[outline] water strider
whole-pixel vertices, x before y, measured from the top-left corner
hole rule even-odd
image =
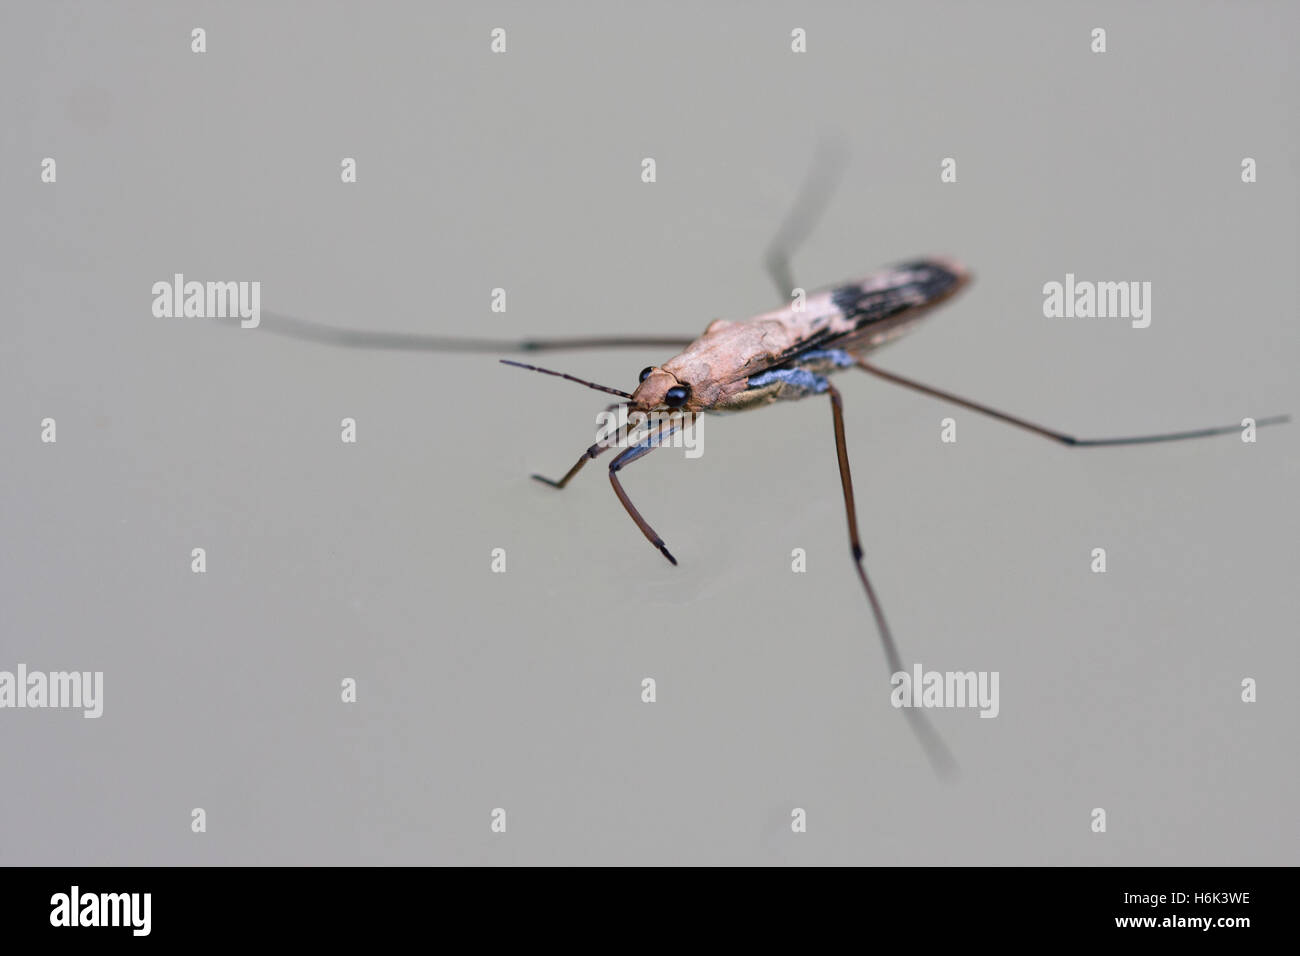
[[[852,368],[957,405],[1068,446],[1095,447],[1165,442],[1240,432],[1238,425],[1118,438],[1081,439],[881,369],[866,356],[906,332],[931,309],[953,297],[971,281],[971,274],[955,260],[937,257],[916,259],[808,295],[794,286],[790,257],[827,204],[832,176],[812,176],[769,250],[765,264],[785,306],[742,321],[714,320],[699,337],[658,336],[539,339],[514,342],[352,331],[264,313],[262,327],[281,334],[349,347],[454,351],[540,351],[617,347],[660,347],[681,349],[675,356],[642,370],[632,393],[536,366],[503,359],[504,363],[569,380],[619,397],[634,420],[620,429],[620,441],[594,443],[559,480],[532,476],[562,490],[584,466],[614,444],[627,446],[607,466],[612,489],[645,538],[672,564],[678,564],[665,543],[632,502],[620,482],[619,471],[660,445],[685,416],[754,410],[773,403],[826,395],[830,404],[852,561],[869,603],[892,675],[904,671],[901,656],[865,567],[846,442],[842,397],[829,376]],[[952,766],[947,750],[918,709],[903,710],[937,768]],[[1256,420],[1257,427],[1289,421],[1288,415]],[[643,438],[636,421],[656,421]]]

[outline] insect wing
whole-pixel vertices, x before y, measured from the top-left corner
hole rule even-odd
[[[793,361],[806,352],[832,350],[860,353],[872,350],[901,335],[933,307],[952,296],[969,281],[969,274],[961,266],[942,260],[927,259],[904,264],[872,274],[861,280],[818,293],[807,302],[809,334],[797,345],[778,355],[768,368],[774,368]]]

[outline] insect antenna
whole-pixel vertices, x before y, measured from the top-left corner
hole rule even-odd
[[[631,399],[632,395],[623,391],[584,380],[568,374],[515,361],[502,359],[500,363],[569,380],[596,390],[619,396],[626,399]]]

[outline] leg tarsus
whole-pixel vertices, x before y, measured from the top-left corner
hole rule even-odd
[[[1239,432],[1241,426],[1233,425],[1157,434],[1100,439],[1083,439],[1035,424],[1026,420],[879,368],[860,357],[855,358],[857,365],[871,374],[890,382],[963,407],[1070,447],[1098,447],[1143,444],[1208,437]],[[1279,415],[1256,420],[1256,428],[1290,421],[1290,415]]]
[[[572,478],[576,475],[589,460],[593,460],[606,450],[609,446],[598,443],[589,447],[578,460],[562,478],[557,481],[538,474],[531,474],[531,478],[556,489],[563,490]]]

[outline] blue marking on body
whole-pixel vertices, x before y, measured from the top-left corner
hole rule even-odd
[[[855,365],[856,361],[845,350],[834,349],[830,350],[814,350],[805,353],[798,358],[799,364],[814,364],[829,363],[839,368],[845,368]]]
[[[748,383],[749,388],[762,387],[778,383],[784,383],[806,392],[822,393],[830,386],[825,378],[803,369],[778,369],[764,372],[749,378]]]
[[[812,369],[826,371],[856,365],[854,358],[844,350],[833,349],[829,350],[812,350],[802,354],[792,363],[794,367],[768,370],[750,377],[747,384],[749,388],[760,388],[780,384],[801,395],[825,393],[829,387],[827,380]],[[795,397],[787,394],[782,397]]]

